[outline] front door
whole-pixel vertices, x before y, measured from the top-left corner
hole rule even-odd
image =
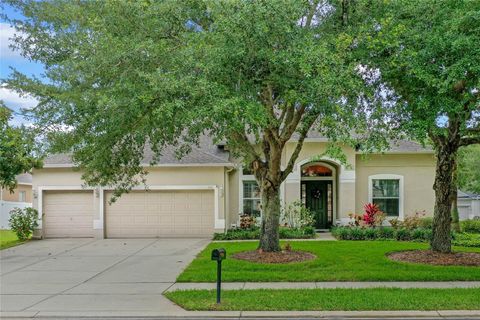
[[[305,188],[304,199],[306,207],[314,214],[315,220],[315,227],[319,229],[325,229],[329,227],[331,219],[328,217],[332,214],[328,211],[332,211],[332,181],[304,181],[301,183],[306,185],[301,188]]]

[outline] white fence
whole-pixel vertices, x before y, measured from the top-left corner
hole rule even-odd
[[[22,209],[26,207],[31,207],[33,203],[21,202],[14,202],[0,200],[0,229],[10,229],[9,225],[10,211],[15,208],[20,208]]]

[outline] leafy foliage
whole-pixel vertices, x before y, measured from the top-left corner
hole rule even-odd
[[[465,191],[480,194],[480,145],[471,145],[471,146],[460,148],[459,152],[458,163],[458,187],[463,191]]]
[[[229,230],[225,233],[215,233],[213,239],[214,240],[240,240],[259,239],[260,235],[260,228],[255,228],[250,230],[234,229]],[[279,237],[282,239],[307,239],[315,237],[315,231],[313,227],[295,228],[291,228],[281,227],[279,230]]]
[[[431,141],[436,151],[437,169],[434,186],[436,198],[433,226],[434,234],[431,244],[433,250],[447,252],[451,251],[450,231],[452,182],[457,153],[460,147],[480,143],[480,49],[478,45],[480,41],[480,4],[476,1],[458,1],[454,0],[438,1],[423,0],[419,1],[398,0],[381,2],[361,1],[357,8],[358,27],[368,32],[360,32],[357,43],[368,55],[362,54],[363,60],[368,70],[377,70],[377,76],[373,81],[379,81],[395,93],[402,117],[402,125],[400,129],[421,141]]]
[[[315,224],[315,219],[313,213],[307,208],[302,204],[300,200],[296,200],[288,205],[287,207],[282,210],[280,220],[286,227],[293,228],[300,228],[311,227]]]
[[[0,100],[0,187],[12,191],[16,186],[16,175],[28,172],[33,168],[37,168],[41,166],[41,161],[38,157],[34,139],[34,133],[30,130],[24,127],[14,127],[9,124],[12,112]]]
[[[19,240],[22,241],[27,240],[33,233],[36,227],[38,227],[38,211],[30,207],[23,208],[25,209],[16,208],[12,210],[10,215],[9,222],[10,227],[16,234]]]
[[[461,229],[463,232],[476,233],[480,233],[480,219],[478,220],[467,220],[461,221]]]

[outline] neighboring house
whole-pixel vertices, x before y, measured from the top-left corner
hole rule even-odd
[[[30,207],[32,204],[32,175],[28,173],[24,173],[26,174],[21,174],[16,177],[17,183],[17,187],[11,192],[7,189],[0,188],[0,229],[9,229],[8,221],[10,216],[10,212],[13,208],[20,207],[18,208]]]
[[[458,190],[457,204],[459,215],[459,219],[462,220],[474,219],[475,218],[480,219],[480,195],[478,194],[469,193]]]
[[[260,215],[260,194],[254,178],[250,173],[230,157],[227,146],[213,144],[208,137],[203,137],[199,146],[193,147],[192,152],[180,160],[175,158],[173,149],[165,149],[158,165],[148,168],[147,182],[149,191],[140,186],[110,205],[108,201],[113,193],[109,188],[83,188],[82,173],[75,169],[68,155],[55,155],[45,160],[43,169],[33,171],[34,206],[44,218],[36,235],[46,237],[95,237],[99,238],[148,237],[186,237],[209,236],[238,224],[240,213],[256,216]],[[349,164],[344,166],[337,160],[319,156],[326,151],[327,139],[320,137],[311,136],[305,140],[304,146],[294,169],[281,186],[281,202],[287,204],[299,199],[318,216],[317,228],[322,229],[336,223],[347,223],[349,213],[363,212],[363,205],[368,202],[377,203],[391,217],[402,219],[407,215],[423,210],[432,215],[435,195],[432,189],[435,172],[434,152],[413,142],[403,141],[393,144],[388,152],[365,156],[350,147],[343,148]],[[284,150],[283,165],[295,149],[296,142],[292,139]],[[144,156],[145,167],[150,161],[153,155],[147,151]]]

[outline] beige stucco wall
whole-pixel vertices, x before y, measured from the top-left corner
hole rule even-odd
[[[24,202],[32,202],[32,186],[30,185],[19,184],[18,183],[17,188],[14,189],[13,193],[10,193],[10,191],[5,189],[2,189],[2,200],[7,201],[15,202],[19,202],[20,201],[19,197],[19,193],[23,191],[25,192],[26,196],[26,198]]]
[[[433,186],[435,174],[435,159],[433,154],[385,154],[383,155],[370,155],[366,157],[357,154],[356,183],[356,204],[355,209],[357,213],[363,212],[363,205],[368,202],[368,177],[372,175],[381,174],[394,174],[403,176],[404,184],[404,216],[410,215],[417,211],[425,210],[429,216],[433,216],[434,200],[434,195]]]
[[[151,186],[215,186],[219,187],[218,214],[218,219],[224,219],[225,215],[225,206],[227,195],[224,190],[226,178],[225,175],[225,168],[220,166],[204,167],[195,166],[193,167],[155,167],[148,170],[148,174],[146,178],[146,185]],[[46,168],[33,171],[33,189],[38,193],[38,187],[49,187],[56,186],[61,187],[76,186],[80,186],[84,184],[81,178],[81,172],[75,170],[71,168]],[[102,204],[100,197],[95,196],[94,213],[94,219],[100,219],[100,208]],[[33,207],[38,209],[38,198],[33,200]],[[98,237],[103,237],[103,231],[99,230],[96,235]],[[105,198],[105,203],[109,200]]]

